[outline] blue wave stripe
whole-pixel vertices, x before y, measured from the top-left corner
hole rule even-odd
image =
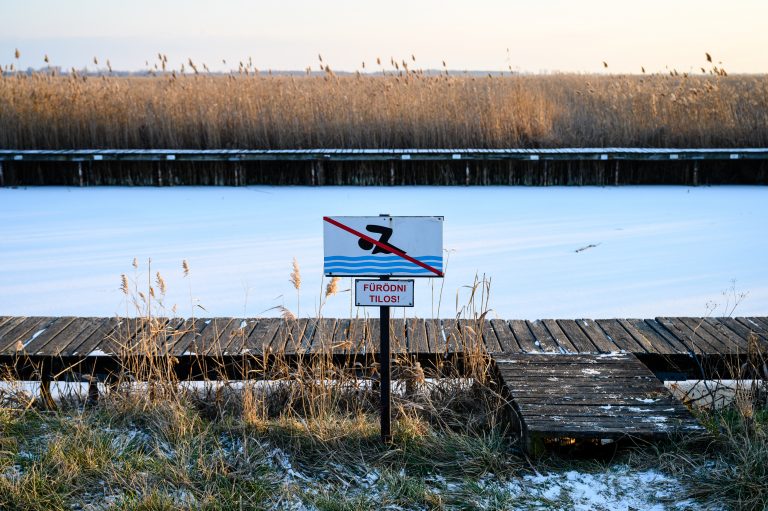
[[[326,268],[324,273],[331,273],[347,275],[362,275],[366,274],[371,275],[398,273],[407,274],[414,274],[435,275],[433,272],[422,269],[404,269],[388,270],[365,268],[353,269],[355,270],[347,269],[332,269]]]
[[[382,256],[360,256],[356,257],[348,256],[330,256],[324,257],[324,261],[382,261],[386,262],[393,261],[404,261],[405,259],[395,255],[384,255]],[[442,262],[442,257],[438,256],[420,256],[413,258],[422,262],[435,261]]]
[[[408,267],[413,266],[420,266],[414,263],[406,261],[394,261],[390,262],[372,261],[349,262],[345,261],[326,261],[324,265],[349,266],[353,267],[356,266],[404,266]],[[442,263],[434,263],[429,266],[442,266]]]
[[[367,267],[363,266],[359,267],[352,267],[326,266],[323,271],[378,271],[382,272],[393,271],[416,271],[432,273],[432,271],[414,266],[408,267]],[[439,268],[435,268],[439,271],[443,270]]]
[[[361,262],[357,263],[349,262],[327,262],[323,265],[327,267],[330,266],[357,267],[365,266],[368,267],[411,267],[420,266],[415,264],[406,262],[394,262],[390,263],[374,262]],[[432,267],[439,268],[443,265],[440,264],[433,264]]]

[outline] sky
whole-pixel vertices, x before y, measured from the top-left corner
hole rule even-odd
[[[676,69],[682,72],[707,67],[706,51],[730,73],[765,73],[768,69],[765,51],[768,46],[768,2],[764,0],[647,0],[641,1],[577,0],[476,0],[472,1],[434,0],[373,2],[354,0],[288,0],[265,2],[238,0],[132,0],[1,0],[0,64],[22,69],[43,67],[46,53],[52,64],[64,68],[103,67],[108,58],[115,70],[140,70],[156,62],[158,52],[168,55],[170,67],[178,69],[182,62],[206,63],[211,70],[227,71],[250,59],[258,69],[291,70],[318,69],[318,55],[335,70],[356,71],[366,62],[366,70],[377,70],[376,57],[384,63],[417,57],[411,68],[438,69],[444,60],[449,69],[534,72],[590,72],[639,73],[641,66],[650,72]],[[18,60],[13,57],[17,47],[21,55]]]

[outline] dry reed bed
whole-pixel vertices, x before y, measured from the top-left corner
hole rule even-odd
[[[398,74],[345,76],[334,75],[298,77],[244,73],[229,76],[167,74],[151,77],[80,76],[75,73],[65,76],[42,73],[30,75],[5,75],[0,78],[0,148],[306,148],[557,147],[637,146],[644,147],[707,147],[768,146],[768,76],[676,75],[604,76],[590,75],[508,76],[432,75],[401,70]]]

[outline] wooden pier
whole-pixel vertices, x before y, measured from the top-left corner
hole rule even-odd
[[[0,149],[0,186],[57,185],[77,186],[120,185],[132,186],[213,185],[239,186],[248,185],[596,185],[643,184],[766,184],[768,180],[768,147],[702,148],[669,148],[599,147],[595,148],[440,148],[360,149],[338,148],[276,149],[86,149]]]
[[[745,362],[768,353],[768,317],[705,318],[683,317],[660,317],[652,319],[503,320],[393,319],[390,326],[392,352],[397,356],[420,362],[427,372],[447,362],[460,367],[467,352],[489,355],[520,419],[522,432],[530,439],[551,436],[612,438],[627,435],[656,437],[699,429],[685,407],[670,395],[661,380],[748,378],[756,376],[744,373]],[[270,362],[279,356],[292,365],[314,355],[326,354],[341,366],[373,365],[378,357],[379,320],[371,319],[177,318],[0,317],[0,366],[3,376],[25,380],[42,380],[44,388],[59,379],[104,379],[121,372],[128,357],[173,356],[176,376],[182,379],[240,379],[265,377]]]

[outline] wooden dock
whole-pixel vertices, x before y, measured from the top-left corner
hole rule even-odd
[[[657,377],[631,353],[589,354],[550,354],[516,353],[493,355],[503,383],[510,394],[528,450],[536,452],[538,442],[544,438],[620,438],[628,435],[653,439],[674,434],[689,433],[703,430],[685,406],[675,398]]]
[[[768,349],[768,317],[705,318],[683,317],[659,317],[654,319],[500,320],[481,321],[444,319],[391,319],[393,352],[417,355],[444,355],[479,347],[489,353],[558,353],[563,354],[628,352],[641,357],[650,355],[687,356],[723,356],[747,354],[751,341],[764,350]],[[336,354],[370,354],[376,351],[379,327],[378,319],[303,319],[288,321],[277,318],[154,318],[154,328],[159,328],[164,339],[162,350],[175,356],[239,356],[246,354],[283,353],[287,355],[331,351]],[[0,316],[0,356],[93,357],[120,355],[122,349],[130,349],[150,324],[143,318],[47,317],[18,317]]]
[[[654,437],[699,429],[685,407],[674,399],[664,387],[661,380],[753,377],[742,372],[745,362],[759,354],[768,354],[768,317],[705,318],[683,317],[660,317],[653,319],[548,319],[533,321],[514,320],[392,319],[390,324],[392,353],[419,362],[427,373],[444,364],[454,364],[460,371],[467,352],[491,356],[520,420],[521,428],[528,439],[552,436],[612,438],[627,435]],[[378,359],[379,320],[371,319],[192,318],[136,318],[16,317],[0,316],[0,374],[11,378],[42,381],[45,386],[58,379],[106,379],[119,373],[129,357],[168,356],[174,359],[173,369],[179,379],[238,379],[268,377],[269,364],[279,355],[290,365],[317,354],[330,355],[339,366],[372,366]]]
[[[337,148],[273,149],[0,149],[0,186],[57,185],[79,186],[128,185],[166,186],[171,185],[414,185],[600,185],[639,184],[765,184],[768,170],[768,147],[708,148],[669,148],[599,147],[595,148],[437,148],[361,149]]]

